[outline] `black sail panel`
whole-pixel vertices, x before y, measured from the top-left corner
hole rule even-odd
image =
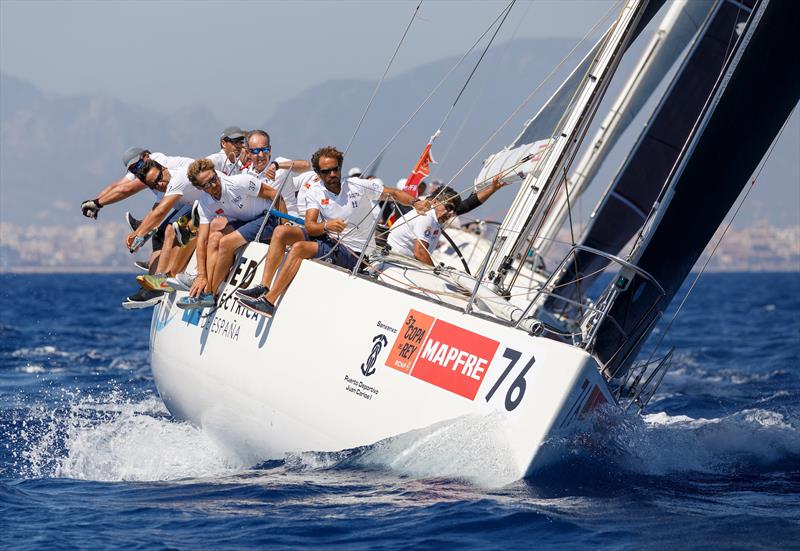
[[[800,98],[800,83],[795,35],[800,26],[800,3],[774,0],[765,5],[759,22],[749,22],[747,26],[757,24],[739,59],[733,58],[727,83],[724,78],[715,88],[716,105],[712,102],[704,113],[705,126],[699,128],[682,170],[676,174],[673,186],[674,194],[666,204],[660,221],[637,252],[639,267],[652,275],[664,289],[666,295],[662,297],[653,286],[636,276],[628,288],[617,297],[609,313],[629,335],[624,340],[608,318],[598,328],[594,351],[610,373],[624,374],[649,331],[649,327],[672,299],[733,204]]]
[[[642,226],[691,132],[737,38],[735,28],[747,19],[749,11],[736,4],[722,0],[699,32],[698,38],[681,66],[677,75],[609,189],[581,240],[581,244],[613,254],[618,254]],[[585,290],[595,278],[590,275],[607,266],[606,258],[579,251],[557,282],[560,295],[576,299],[578,289],[568,283],[579,278]],[[560,301],[553,299],[550,306],[557,306]]]

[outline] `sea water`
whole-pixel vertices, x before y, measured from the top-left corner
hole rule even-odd
[[[654,337],[676,348],[672,369],[642,418],[598,411],[594,431],[559,443],[564,462],[528,481],[511,481],[503,444],[479,424],[456,420],[360,448],[336,453],[306,452],[255,465],[212,434],[171,418],[159,398],[148,365],[149,311],[124,311],[118,303],[136,287],[132,275],[1,275],[0,282],[0,543],[3,548],[92,548],[116,546],[191,548],[270,548],[325,547],[349,549],[442,548],[777,549],[800,548],[800,274],[705,274],[667,333],[663,323]]]

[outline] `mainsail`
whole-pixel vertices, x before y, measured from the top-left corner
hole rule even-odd
[[[741,191],[800,98],[800,86],[795,35],[800,25],[800,2],[761,0],[751,15],[697,124],[669,180],[669,186],[659,199],[660,204],[646,226],[647,230],[631,257],[631,261],[655,278],[663,289],[664,295],[638,275],[634,276],[629,285],[620,290],[607,315],[599,324],[594,347],[595,355],[604,363],[607,374],[618,378],[623,377],[652,326],[672,299]]]
[[[580,241],[581,245],[617,255],[642,226],[692,130],[738,36],[736,31],[750,14],[750,9],[742,3],[719,0],[705,22],[677,74],[609,188],[604,195]],[[608,263],[607,258],[584,251],[577,251],[555,284],[559,296],[577,299],[579,288],[573,281],[580,281],[580,288],[587,289]],[[551,299],[550,306],[555,306],[556,301]]]
[[[557,233],[564,225],[570,202],[574,203],[591,183],[599,168],[622,134],[639,113],[649,98],[690,41],[696,36],[712,9],[719,3],[712,0],[677,0],[670,5],[656,31],[641,55],[629,78],[578,163],[568,182],[568,193],[559,193],[555,206],[534,243],[534,248],[541,256],[545,256],[557,237]]]
[[[559,183],[572,160],[624,51],[661,6],[663,1],[643,2],[629,0],[616,22],[531,121],[527,123],[525,129],[510,147],[487,160],[487,165],[504,166],[508,163],[493,158],[499,156],[513,156],[521,161],[541,150],[543,143],[549,148],[526,176],[525,180],[499,231],[496,250],[489,265],[496,283],[501,287],[506,273],[516,261],[522,259],[537,221],[536,213],[543,215],[543,206],[552,195],[554,185]]]

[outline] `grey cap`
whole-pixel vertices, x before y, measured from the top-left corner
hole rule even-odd
[[[221,134],[220,139],[239,139],[245,137],[245,132],[240,128],[236,126],[231,126],[224,128]]]
[[[140,156],[146,150],[138,147],[131,147],[126,149],[122,157],[123,163],[127,170],[130,165],[139,160]]]

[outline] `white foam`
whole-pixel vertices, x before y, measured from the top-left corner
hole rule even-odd
[[[338,465],[388,469],[399,474],[416,478],[442,477],[463,480],[486,487],[500,487],[518,479],[518,470],[509,446],[506,440],[501,416],[493,414],[486,416],[467,416],[389,438],[364,448],[335,453],[307,453],[290,456],[287,461],[310,469],[330,468]]]
[[[35,434],[20,434],[20,440],[30,445],[21,454],[27,462],[26,475],[33,477],[58,477],[104,481],[158,481],[191,478],[217,477],[242,470],[245,465],[201,430],[187,423],[180,423],[168,419],[163,405],[158,398],[153,397],[137,402],[126,402],[116,394],[97,401],[90,397],[74,401],[66,414],[39,409],[40,420],[45,426]]]
[[[12,353],[12,357],[27,357],[31,356],[40,357],[44,356],[49,357],[56,356],[65,357],[69,355],[68,353],[57,349],[56,347],[47,345],[49,346],[44,346],[29,348],[22,348],[17,350]]]
[[[740,468],[756,469],[800,457],[800,423],[786,414],[760,409],[749,409],[724,417],[711,419],[693,418],[686,416],[670,416],[664,412],[648,415],[630,422],[617,424],[611,431],[612,438],[622,449],[621,466],[626,469],[644,474],[657,475],[691,471],[710,473],[732,472]]]

